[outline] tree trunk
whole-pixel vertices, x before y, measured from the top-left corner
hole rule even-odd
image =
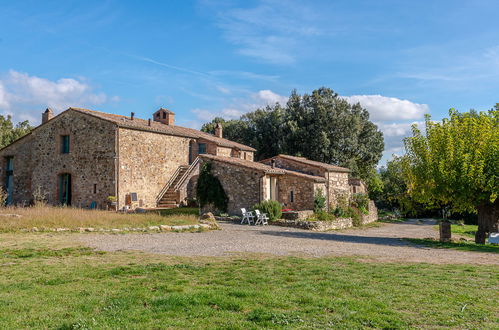
[[[491,232],[499,232],[499,198],[493,203],[488,202],[481,204],[478,208],[478,229],[475,236],[475,243],[480,244],[485,244],[486,239]]]

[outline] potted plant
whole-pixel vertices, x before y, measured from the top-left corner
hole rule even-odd
[[[107,200],[109,204],[109,208],[115,211],[116,211],[117,207],[117,200],[116,196],[109,196],[108,195]]]

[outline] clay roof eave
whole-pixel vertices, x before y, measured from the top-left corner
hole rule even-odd
[[[299,157],[282,154],[278,155],[261,161],[268,161],[277,158],[282,158],[308,165],[324,169],[328,171],[337,172],[341,172],[350,173],[351,171],[350,169],[333,165],[325,163],[314,161],[308,159],[303,157]]]
[[[214,136],[214,135],[197,130],[174,125],[170,126],[153,121],[151,121],[151,126],[149,126],[148,121],[138,118],[131,120],[126,116],[111,114],[80,108],[71,107],[67,110],[72,110],[98,118],[115,124],[123,128],[144,131],[173,136],[178,136],[196,139],[203,138],[219,146],[231,148],[237,148],[241,150],[255,152],[256,149],[236,142]]]

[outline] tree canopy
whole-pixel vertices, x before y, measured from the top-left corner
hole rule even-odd
[[[296,91],[292,92],[286,105],[277,104],[256,110],[244,115],[238,120],[225,121],[221,118],[216,118],[210,123],[203,125],[202,131],[213,133],[216,122],[222,123],[224,130],[224,137],[253,147],[257,150],[256,159],[262,159],[271,157],[280,153],[305,157],[313,160],[350,168],[353,175],[367,180],[373,172],[382,155],[384,147],[383,135],[369,119],[369,113],[358,104],[351,105],[331,89],[322,87],[309,94],[299,95]]]
[[[0,114],[0,148],[4,148],[16,140],[29,133],[33,128],[28,121],[19,122],[18,124],[14,125],[12,121],[12,117],[9,115],[6,117]]]
[[[438,122],[432,121],[430,116],[426,116],[425,134],[417,126],[413,126],[413,136],[405,140],[407,165],[405,168],[409,192],[415,200],[430,206],[448,207],[453,212],[478,212],[479,227],[481,222],[480,210],[490,209],[498,199],[499,191],[499,103],[495,108],[487,112],[480,112],[472,111],[465,113],[461,113],[453,109],[449,111],[449,118]]]

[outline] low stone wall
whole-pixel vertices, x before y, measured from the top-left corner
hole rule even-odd
[[[349,228],[353,226],[353,222],[351,218],[339,218],[332,221],[312,221],[292,220],[288,220],[282,219],[271,222],[272,225],[276,225],[281,226],[298,228],[315,231],[324,231],[341,229],[345,229]]]
[[[312,210],[305,210],[303,211],[293,211],[283,212],[282,214],[282,218],[285,220],[304,220],[310,218],[314,213],[314,211]]]
[[[370,199],[368,208],[369,212],[367,215],[362,215],[361,220],[361,224],[368,224],[374,222],[378,220],[378,213],[377,208],[375,205],[374,201],[371,200]]]

